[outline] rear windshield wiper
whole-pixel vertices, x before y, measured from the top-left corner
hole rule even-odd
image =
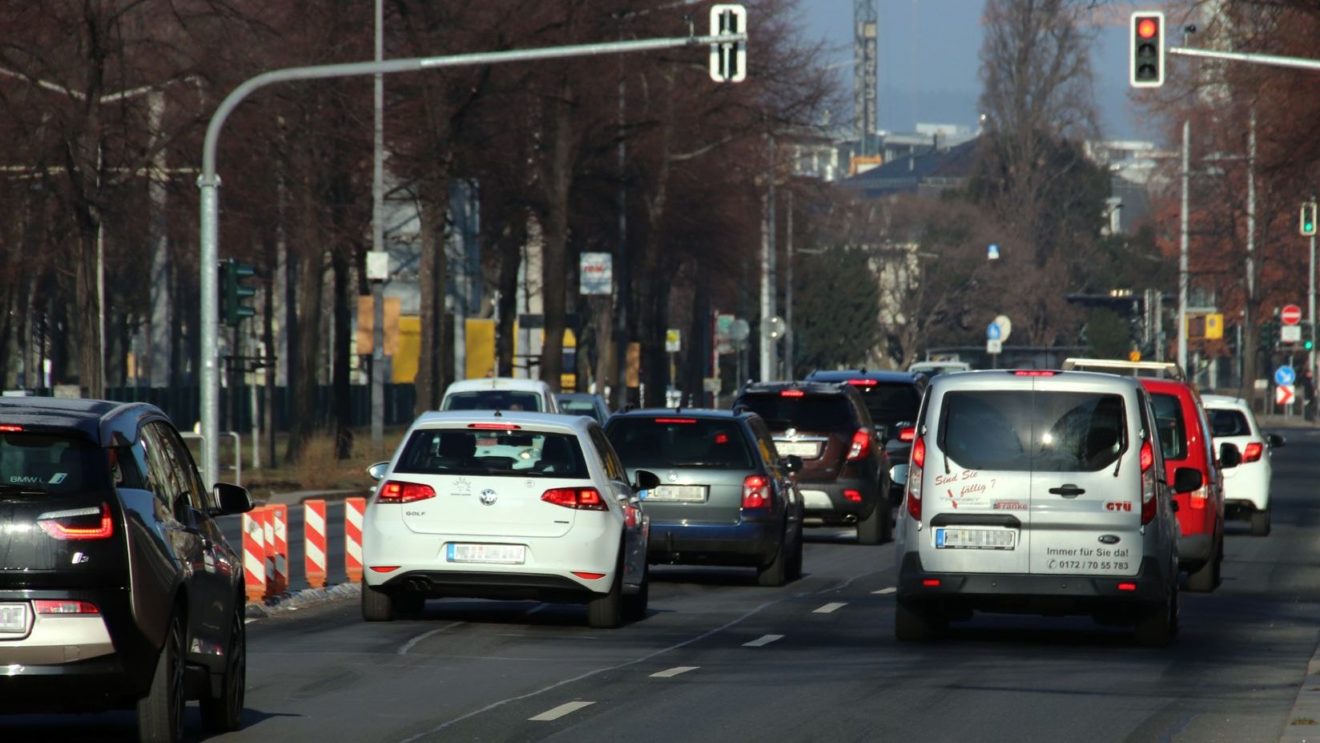
[[[0,484],[0,494],[38,495],[46,495],[47,491],[29,486],[24,485]]]

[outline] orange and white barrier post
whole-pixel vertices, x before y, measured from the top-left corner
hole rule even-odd
[[[345,563],[348,582],[361,582],[363,574],[363,561],[362,539],[366,500],[362,497],[351,497],[345,499]]]
[[[303,502],[304,510],[304,540],[305,574],[309,586],[313,588],[324,588],[327,584],[327,534],[326,501],[322,499],[310,499]]]
[[[278,595],[287,591],[289,587],[288,544],[287,524],[288,520],[288,506],[284,504],[273,504],[267,507],[271,514],[273,525],[273,554],[271,555],[273,571],[269,581],[271,593]]]
[[[248,602],[261,601],[266,592],[264,523],[259,509],[242,515],[242,537],[245,592]]]
[[[279,592],[275,590],[274,561],[275,554],[274,517],[273,509],[268,504],[256,511],[261,522],[262,528],[264,555],[263,560],[265,575],[265,598],[275,597]]]

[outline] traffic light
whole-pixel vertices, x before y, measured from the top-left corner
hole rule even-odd
[[[1162,86],[1164,82],[1165,47],[1164,42],[1164,14],[1160,12],[1136,12],[1131,15],[1130,50],[1130,85],[1136,88],[1149,88]]]
[[[1302,203],[1300,214],[1300,231],[1301,235],[1310,237],[1317,235],[1317,204],[1315,200]]]
[[[723,44],[710,44],[710,77],[717,82],[741,82],[746,79],[747,65],[746,42]],[[716,4],[710,8],[710,36],[717,36],[727,34],[745,34],[747,30],[746,15],[746,8],[738,4]]]
[[[256,289],[243,283],[255,275],[255,267],[250,264],[238,262],[232,258],[220,262],[222,313],[224,322],[230,326],[237,327],[243,319],[254,316],[255,312],[254,308],[246,302],[256,295]]]
[[[1313,326],[1310,322],[1302,324],[1302,347],[1304,351],[1311,351],[1314,347]]]

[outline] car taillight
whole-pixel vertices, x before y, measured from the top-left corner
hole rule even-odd
[[[860,503],[862,500],[862,495],[860,491],[855,489],[845,489],[843,493],[845,500],[855,503]]]
[[[917,438],[914,443],[911,455],[911,465],[907,479],[906,502],[908,512],[914,520],[920,522],[922,510],[921,505],[924,462],[926,450],[923,438]]]
[[[792,398],[800,398],[805,396],[805,391],[794,389],[786,389],[788,390],[783,390],[779,393],[781,397]]]
[[[108,504],[103,503],[98,507],[93,507],[43,513],[37,517],[38,526],[52,538],[69,541],[106,539],[113,535],[113,522]]]
[[[862,459],[869,455],[871,440],[871,433],[865,428],[859,428],[853,435],[847,457],[847,461],[857,461]]]
[[[6,433],[11,432],[22,432],[24,428],[20,425],[12,424],[0,424],[0,432]]]
[[[873,379],[851,379],[846,382],[851,386],[868,387],[872,387],[878,385],[878,381]]]
[[[759,475],[747,475],[744,480],[742,494],[742,508],[749,509],[767,508],[770,504],[770,483],[767,477]]]
[[[601,495],[595,488],[557,488],[545,491],[541,497],[542,501],[555,505],[580,510],[607,511],[608,507]]]
[[[697,422],[695,418],[656,418],[653,422],[657,424],[694,424]]]
[[[514,431],[521,430],[520,425],[505,423],[472,423],[467,426],[470,429],[479,430],[502,431]]]
[[[1262,443],[1258,442],[1252,442],[1245,445],[1242,460],[1245,463],[1254,462],[1260,460],[1263,454],[1264,448]]]
[[[1012,372],[1015,376],[1028,377],[1053,377],[1057,372],[1046,370],[1016,370]]]
[[[66,616],[77,615],[100,615],[99,608],[91,602],[79,600],[67,600],[63,599],[49,600],[38,599],[32,602],[35,613],[39,615],[62,615]]]
[[[910,442],[914,440],[916,436],[916,427],[906,427],[901,429],[900,429],[898,437],[901,442]]]
[[[398,504],[415,502],[436,497],[434,489],[430,485],[397,481],[387,481],[379,490],[377,504]]]
[[[1154,465],[1154,451],[1150,441],[1144,441],[1140,449],[1139,460],[1141,472],[1142,492],[1141,522],[1144,526],[1155,519],[1157,504]]]
[[[1193,510],[1205,510],[1209,497],[1209,490],[1207,486],[1203,486],[1190,493],[1190,505]]]

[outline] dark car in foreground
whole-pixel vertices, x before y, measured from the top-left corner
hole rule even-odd
[[[247,490],[222,483],[207,491],[181,437],[164,413],[149,404],[38,398],[4,398],[0,400],[0,532],[4,533],[0,581],[0,711],[6,713],[44,711],[71,712],[135,707],[141,740],[172,741],[181,738],[185,699],[200,699],[203,724],[211,731],[237,730],[243,708],[246,663],[242,558],[227,543],[214,517],[252,509]]]
[[[662,483],[648,492],[642,505],[652,521],[648,557],[651,563],[707,564],[756,567],[760,585],[777,586],[800,575],[802,566],[802,502],[789,475],[801,462],[795,457],[779,460],[766,424],[755,414],[713,410],[646,409],[620,413],[610,418],[605,432],[632,477],[641,468],[658,474]]]

